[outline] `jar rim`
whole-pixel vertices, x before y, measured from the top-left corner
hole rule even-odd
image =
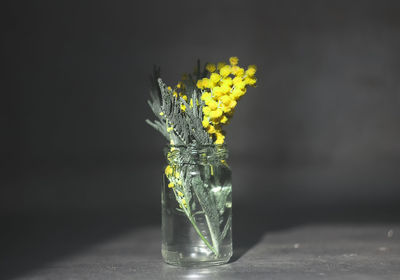
[[[173,148],[171,147],[178,148],[212,148],[214,147],[227,148],[227,145],[225,144],[199,144],[195,143],[197,144],[191,144],[183,145],[185,144],[175,145],[170,144],[164,145],[168,148]]]

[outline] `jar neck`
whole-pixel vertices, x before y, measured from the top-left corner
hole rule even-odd
[[[216,144],[208,145],[200,145],[197,144],[193,145],[167,145],[165,149],[165,155],[167,159],[169,164],[198,164],[205,165],[223,162],[228,159],[228,150],[226,145],[214,145]]]

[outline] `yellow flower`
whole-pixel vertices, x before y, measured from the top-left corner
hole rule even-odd
[[[162,112],[160,112],[159,115],[162,116],[165,114]]]
[[[168,176],[172,175],[173,171],[172,167],[169,165],[168,165],[165,170],[165,174]]]
[[[205,68],[206,68],[206,70],[210,72],[214,72],[216,70],[216,66],[213,64],[209,64],[211,63],[207,64]]]
[[[239,67],[235,73],[233,74],[239,77],[242,77],[245,73],[244,69]]]
[[[182,197],[183,195],[183,193],[179,191],[177,191],[178,196]]]
[[[229,60],[232,66],[237,65],[239,60],[237,57],[230,57]]]
[[[237,100],[242,96],[243,96],[244,93],[242,92],[244,91],[239,88],[235,88],[232,92],[231,96],[236,100]]]
[[[187,111],[186,110],[186,106],[183,104],[182,103],[180,107],[183,112]]]
[[[217,98],[223,94],[222,89],[223,88],[216,86],[218,87],[214,87],[213,90],[214,97],[215,95]]]
[[[223,144],[224,142],[225,137],[222,133],[218,132],[216,134],[216,139],[215,144]]]
[[[206,116],[210,115],[211,110],[210,109],[209,107],[203,107],[203,112],[205,116],[206,114]]]
[[[210,134],[214,134],[216,131],[214,126],[210,125],[207,129],[207,132]]]
[[[220,75],[216,73],[212,73],[210,76],[210,80],[215,83],[217,83],[221,78],[221,76]]]
[[[202,80],[198,80],[196,84],[196,85],[199,89],[203,89],[203,85]]]
[[[223,94],[227,94],[231,91],[231,87],[224,84],[224,85],[221,86],[221,91]]]
[[[173,182],[171,182],[168,184],[168,188],[174,188],[174,186],[175,186]]]
[[[228,106],[231,102],[233,100],[227,95],[225,95],[221,97],[221,101],[222,101],[224,105]]]
[[[203,127],[206,128],[209,126],[209,120],[206,118],[204,118],[202,122]]]
[[[219,116],[220,118],[223,112],[220,108],[216,109],[215,111],[211,111],[210,114],[210,118],[214,120],[219,118]]]
[[[171,132],[173,129],[173,127],[168,127],[167,130],[167,132]]]
[[[176,170],[175,174],[174,174],[177,179],[180,177],[180,173],[177,171]]]
[[[228,122],[228,118],[224,115],[221,119],[220,121],[222,124],[226,124]]]
[[[213,111],[216,110],[218,106],[218,103],[216,101],[212,100],[211,100],[208,105],[208,106],[212,112]]]
[[[182,198],[181,201],[184,206],[187,206],[187,204],[184,198]]]
[[[243,81],[238,83],[235,85],[235,89],[236,88],[243,90],[246,86],[246,83]]]
[[[176,86],[179,90],[182,86],[182,82],[178,82],[177,86]]]
[[[228,76],[230,73],[231,75],[231,67],[230,65],[227,65],[223,66],[220,70],[220,75],[224,78]]]
[[[217,65],[217,69],[219,70],[227,64],[223,62],[219,62]]]
[[[169,85],[167,88],[170,92],[172,89]]]
[[[210,86],[210,80],[207,78],[203,78],[202,80],[202,84],[203,88],[209,88]]]
[[[255,78],[246,77],[244,80],[245,83],[251,86],[254,86],[256,83],[257,79]]]
[[[173,95],[174,97],[178,97],[178,93],[175,91],[174,90]]]
[[[203,92],[202,97],[201,95],[201,100],[206,101],[206,100],[211,98],[211,93],[209,92]]]
[[[233,83],[232,78],[230,77],[226,77],[225,79],[221,79],[220,84],[221,82],[221,85],[231,86]]]
[[[232,83],[233,81],[233,85],[235,85],[243,81],[242,77],[236,76],[237,77],[233,78]]]
[[[257,70],[257,66],[255,65],[249,65],[247,70],[246,71],[246,75],[249,77],[253,77],[255,74]]]

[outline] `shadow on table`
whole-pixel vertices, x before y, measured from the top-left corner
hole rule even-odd
[[[272,204],[268,206],[264,205],[253,205],[251,208],[238,205],[235,208],[233,220],[233,255],[229,263],[237,261],[258,244],[264,236],[277,231],[286,231],[301,226],[314,224],[363,224],[370,223],[377,224],[400,223],[400,210],[397,204],[389,205],[353,205],[320,205],[291,207],[287,205],[276,205]]]
[[[36,269],[44,267],[59,259],[89,248],[94,245],[124,233],[130,231],[155,224],[159,227],[158,214],[151,214],[144,218],[137,216],[131,211],[125,211],[113,213],[91,213],[51,214],[47,214],[4,217],[0,217],[2,222],[2,228],[0,244],[0,279],[12,279],[30,273]]]

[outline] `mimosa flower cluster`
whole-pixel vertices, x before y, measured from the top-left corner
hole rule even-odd
[[[202,124],[209,134],[214,136],[215,139],[214,144],[223,144],[225,137],[222,126],[228,123],[233,114],[238,101],[242,96],[246,94],[248,86],[256,86],[256,81],[255,74],[258,68],[254,65],[250,65],[246,70],[238,65],[239,58],[235,57],[231,57],[229,60],[230,64],[228,64],[221,62],[216,65],[212,64],[206,64],[206,70],[210,73],[205,78],[198,80],[196,85],[202,92],[201,99],[206,104],[203,108],[203,117]]]
[[[230,57],[228,63],[220,62],[216,64],[208,63],[201,69],[199,60],[195,71],[191,74],[184,74],[175,87],[166,86],[159,77],[159,70],[155,69],[154,78],[154,87],[151,93],[152,99],[149,103],[150,107],[159,119],[153,122],[147,120],[148,123],[163,134],[169,141],[170,145],[188,145],[193,144],[207,145],[211,144],[222,145],[225,141],[225,133],[223,129],[224,125],[228,124],[233,115],[238,102],[242,96],[246,94],[248,87],[255,87],[257,82],[255,75],[257,70],[256,65],[249,65],[247,68],[239,66],[239,59],[236,57]]]

